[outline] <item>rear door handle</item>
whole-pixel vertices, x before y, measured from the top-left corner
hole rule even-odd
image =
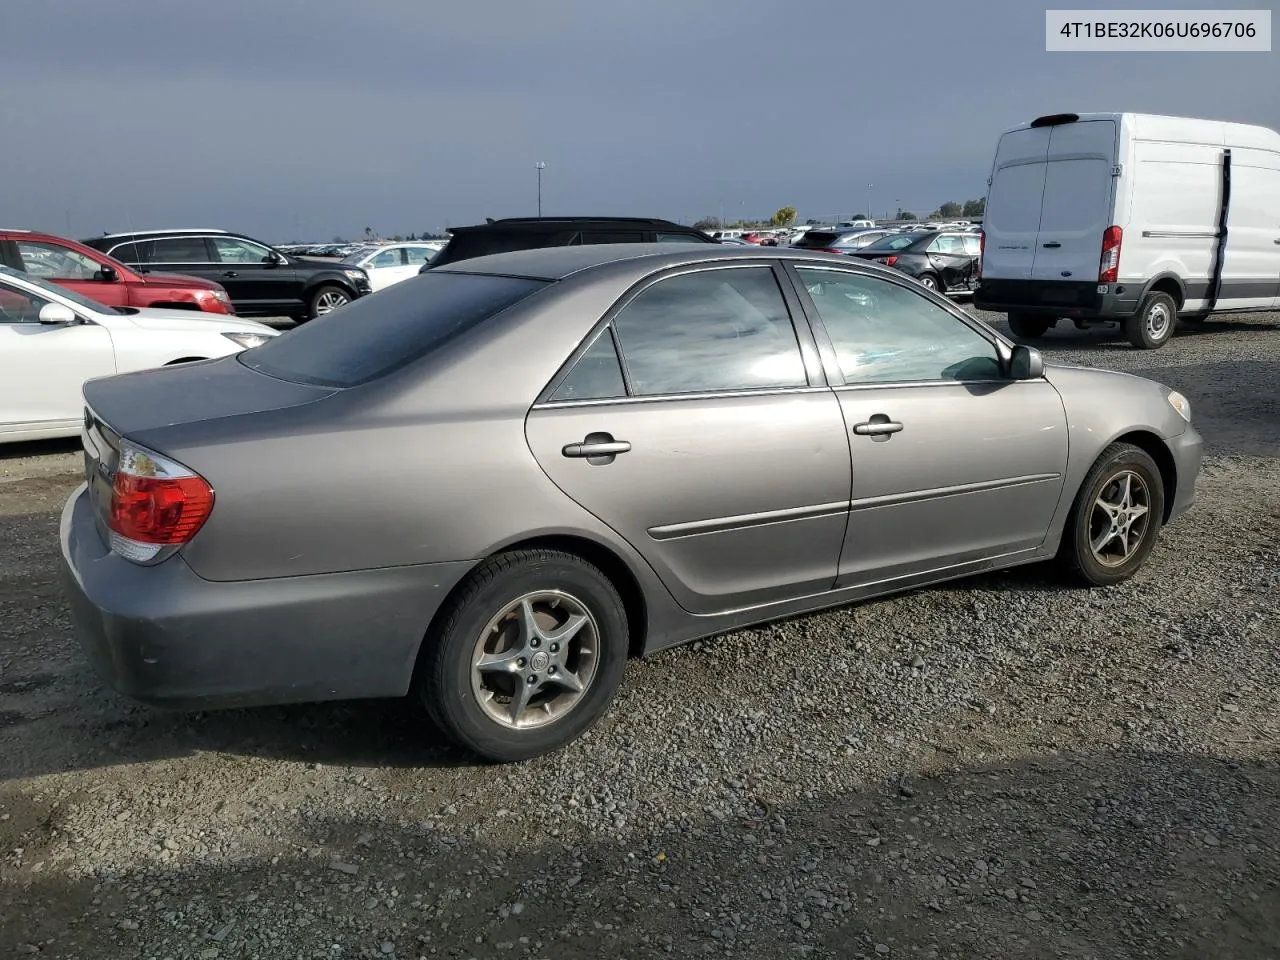
[[[883,420],[874,418],[870,421],[854,425],[854,433],[861,436],[884,437],[901,431],[905,428],[902,423],[889,420],[886,416]]]
[[[238,273],[235,271],[227,271],[222,274],[223,277],[228,278],[234,278],[238,276]]]
[[[1047,242],[1042,245],[1046,248],[1055,249],[1061,247],[1061,243],[1055,241],[1053,242]]]

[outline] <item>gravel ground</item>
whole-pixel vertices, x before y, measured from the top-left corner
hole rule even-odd
[[[444,746],[409,704],[376,702],[186,715],[135,707],[102,689],[76,650],[53,575],[58,509],[77,479],[74,445],[47,443],[0,454],[0,955],[89,958],[702,957],[1280,958],[1280,325],[1273,317],[1214,322],[1156,352],[1138,352],[1102,333],[1053,333],[1044,344],[1050,359],[1152,375],[1187,394],[1209,449],[1196,509],[1169,530],[1141,575],[1109,591],[1067,588],[1034,567],[737,633],[632,663],[614,711],[588,736],[559,754],[508,768],[478,766]]]

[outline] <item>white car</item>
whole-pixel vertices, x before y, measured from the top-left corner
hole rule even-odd
[[[424,241],[396,243],[360,248],[342,259],[344,263],[362,268],[367,272],[372,291],[376,292],[398,282],[416,276],[422,267],[437,254],[444,244]]]
[[[79,435],[83,418],[82,384],[89,379],[184,362],[222,357],[262,343],[279,332],[262,324],[240,318],[180,310],[149,308],[114,308],[96,302],[50,282],[0,265],[0,443]]]

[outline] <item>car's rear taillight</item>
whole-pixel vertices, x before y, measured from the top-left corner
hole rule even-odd
[[[975,266],[975,277],[981,280],[982,272],[982,263],[985,252],[985,231],[979,231],[979,257]]]
[[[214,491],[205,479],[183,465],[128,441],[123,441],[114,479],[107,519],[111,550],[128,560],[145,564],[158,562],[192,539],[209,517],[214,504]]]
[[[1104,230],[1098,280],[1098,284],[1108,284],[1115,283],[1118,278],[1118,268],[1123,236],[1122,230],[1120,226],[1113,225]]]
[[[821,248],[820,252],[825,252],[835,254],[840,254],[844,252],[836,248]]]
[[[891,266],[895,265],[898,259],[897,255],[888,255],[890,256],[878,257],[876,258],[876,262],[882,263]]]

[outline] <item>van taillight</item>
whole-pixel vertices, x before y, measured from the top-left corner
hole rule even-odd
[[[979,253],[979,257],[975,266],[975,275],[976,279],[981,279],[982,273],[982,263],[985,252],[985,230],[979,232],[979,242],[980,248]]]
[[[1107,284],[1116,283],[1118,276],[1118,267],[1123,237],[1121,227],[1113,225],[1104,230],[1098,280],[1098,284]]]
[[[124,440],[114,480],[107,519],[111,550],[126,559],[143,564],[158,562],[192,539],[208,518],[213,508],[214,491],[205,479],[183,465]]]

